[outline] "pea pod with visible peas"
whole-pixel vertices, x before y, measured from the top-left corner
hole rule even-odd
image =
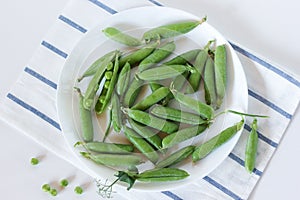
[[[127,154],[131,152],[133,152],[134,149],[132,145],[128,144],[110,143],[100,142],[96,142],[77,142],[74,146],[82,145],[84,147],[88,150],[91,151],[101,153],[120,154]]]
[[[108,27],[104,29],[103,32],[107,37],[119,43],[129,46],[138,46],[142,44],[142,42],[140,40],[122,32],[118,29],[114,27]]]
[[[210,153],[228,141],[243,127],[244,123],[244,119],[232,126],[227,128],[217,135],[205,142],[199,146],[198,145],[192,155],[193,162],[199,161],[199,160],[204,158],[205,157]]]
[[[91,108],[95,100],[95,97],[97,92],[99,88],[100,83],[107,69],[112,62],[111,61],[116,57],[119,55],[119,51],[115,51],[114,53],[107,57],[106,57],[97,70],[92,79],[89,83],[86,91],[85,92],[84,98],[83,101],[83,105],[86,109],[91,110]]]
[[[159,156],[156,151],[152,148],[152,146],[148,143],[139,135],[133,130],[130,128],[126,126],[124,126],[124,133],[125,135],[132,144],[143,154],[148,158],[151,162],[156,163],[159,158]]]
[[[206,17],[205,17],[200,20],[194,21],[179,22],[177,23],[169,24],[153,28],[145,32],[142,39],[143,40],[147,43],[154,40],[155,41],[159,40],[164,39],[175,37],[189,32],[195,28],[199,25],[206,21]]]
[[[138,71],[141,72],[153,66],[159,62],[167,57],[175,50],[176,46],[174,42],[175,41],[173,41],[165,44],[153,51],[151,54],[141,61],[138,67]]]
[[[116,50],[112,51],[104,55],[98,59],[93,63],[92,64],[77,80],[79,83],[83,78],[94,75],[99,67],[101,66],[104,61],[108,58],[113,56],[113,58],[115,54],[119,52],[119,50]]]
[[[250,173],[252,173],[255,167],[256,158],[257,150],[258,139],[257,126],[257,119],[254,119],[252,123],[251,128],[252,128],[250,133],[248,137],[245,154],[245,166],[246,170]]]
[[[161,66],[149,69],[144,71],[137,74],[138,78],[143,80],[150,81],[162,80],[175,77],[187,71],[194,72],[194,68],[188,65],[163,65],[165,66]]]
[[[95,109],[96,113],[99,114],[103,113],[104,111],[111,99],[112,94],[115,88],[116,83],[118,78],[119,68],[119,63],[118,56],[117,54],[115,61],[113,71],[113,73],[110,80],[110,83],[107,89],[102,90],[102,92],[96,104]]]
[[[138,110],[133,110],[128,108],[124,108],[123,111],[126,115],[127,115],[132,119],[140,123],[156,129],[169,134],[174,132],[178,130],[179,126],[177,124],[167,121],[165,121],[161,119],[151,115],[146,112]]]
[[[83,101],[84,97],[83,97],[79,88],[75,88],[79,95],[80,100],[79,105],[79,109],[80,119],[81,125],[82,137],[85,142],[89,142],[93,140],[94,136],[94,132],[93,128],[92,117],[91,111],[84,108]]]
[[[155,167],[158,168],[163,168],[172,166],[182,161],[192,154],[195,148],[196,147],[191,145],[178,150],[170,155],[166,158],[158,162]]]
[[[170,92],[169,88],[165,87],[160,87],[148,96],[133,106],[131,109],[140,110],[146,110],[152,106],[166,97]]]
[[[168,148],[187,140],[196,136],[202,133],[202,132],[206,130],[207,126],[208,125],[195,125],[190,127],[181,129],[163,138],[162,142],[163,148]]]

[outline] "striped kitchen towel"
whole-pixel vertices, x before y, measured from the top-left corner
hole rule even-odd
[[[70,0],[63,11],[41,43],[31,59],[25,67],[22,74],[6,96],[2,99],[0,116],[6,121],[42,145],[81,169],[81,165],[66,146],[58,119],[56,107],[56,91],[60,72],[68,56],[78,41],[102,19],[105,19],[114,14],[127,9],[143,6],[164,6],[155,0],[124,0],[120,1],[114,0]],[[245,145],[250,129],[250,122],[247,121],[241,137],[237,145],[221,165],[208,175],[192,184],[172,191],[150,192],[146,193],[137,191],[129,192],[122,188],[117,189],[118,195],[124,199],[195,199],[195,195],[199,199],[247,199],[265,170],[285,131],[288,126],[299,103],[300,95],[300,82],[293,76],[276,66],[262,59],[234,42],[230,43],[239,56],[247,76],[249,101],[248,113],[260,113],[270,116],[270,118],[261,120],[259,126],[259,142],[256,168],[252,174],[247,173],[244,167],[244,153]]]

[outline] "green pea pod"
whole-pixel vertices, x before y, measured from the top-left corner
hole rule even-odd
[[[139,135],[133,130],[126,126],[124,126],[124,133],[125,135],[134,146],[151,161],[151,162],[156,163],[159,158],[159,156],[157,153],[149,143],[148,143]]]
[[[204,158],[205,157],[213,151],[222,145],[227,142],[242,128],[244,124],[244,120],[241,120],[240,122],[232,126],[227,128],[217,135],[205,142],[199,146],[198,145],[192,155],[193,162],[199,161],[199,160]]]
[[[225,45],[220,45],[216,47],[214,60],[215,66],[215,75],[217,99],[216,105],[218,109],[220,107],[223,101],[224,96],[225,96],[227,81],[227,64],[226,53],[226,49]]]
[[[135,166],[143,163],[144,162],[142,157],[134,154],[113,154],[101,153],[93,154],[86,152],[80,152],[81,155],[88,159],[90,159],[96,163],[99,164],[111,167],[124,167]]]
[[[157,182],[174,181],[183,179],[189,176],[189,174],[185,171],[180,169],[174,168],[154,168],[156,169],[147,170],[135,176],[137,180],[145,182]]]
[[[106,59],[107,58],[114,58],[114,55],[117,53],[119,53],[119,50],[116,50],[112,51],[104,55],[95,61],[82,75],[78,78],[78,82],[80,82],[83,78],[94,75],[95,74],[97,70],[102,64]]]
[[[151,115],[146,112],[145,112],[138,110],[134,110],[126,108],[122,111],[126,114],[132,119],[140,123],[148,126],[161,131],[169,134],[174,132],[178,130],[179,126],[177,124],[166,121]]]
[[[103,102],[100,98],[99,98],[96,104],[95,109],[95,110],[98,115],[102,113],[103,113],[107,106],[110,101],[113,91],[114,91],[117,80],[118,79],[119,65],[118,55],[117,54],[114,65],[112,78],[111,78],[109,87],[107,88],[107,92],[105,92],[105,98]],[[102,92],[104,92],[103,90]]]
[[[127,62],[123,68],[122,69],[119,76],[117,83],[117,93],[119,96],[123,96],[125,92],[127,89],[130,79],[130,71],[131,67],[129,63]]]
[[[187,71],[192,71],[192,73],[194,69],[191,66],[187,65],[164,65],[166,66],[161,66],[149,69],[144,71],[137,74],[138,78],[143,79],[141,80],[151,81],[162,80],[175,77]]]
[[[251,128],[252,128],[248,138],[246,147],[245,156],[245,166],[246,170],[250,173],[252,173],[255,167],[256,158],[258,141],[257,124],[257,119],[254,119],[252,123]]]
[[[160,137],[152,130],[148,127],[140,124],[131,119],[129,119],[129,123],[132,129],[138,133],[139,135],[145,139],[152,145],[157,149],[161,149],[162,147],[162,141]]]
[[[172,94],[173,92],[174,97],[178,102],[195,111],[204,119],[210,120],[213,118],[214,114],[213,108],[210,106],[189,96],[183,94],[173,89],[171,89]]]
[[[162,87],[164,86],[157,82],[152,81],[154,82],[150,82],[149,85],[152,92],[153,92]]]
[[[77,91],[79,95],[80,100],[79,105],[80,122],[81,124],[82,137],[85,142],[89,142],[93,140],[94,134],[92,119],[92,115],[90,110],[85,109],[83,105],[83,101],[84,97],[83,97],[79,88],[75,88]]]
[[[188,51],[181,54],[168,61],[163,63],[163,65],[184,65],[188,63],[191,64],[195,59],[201,50],[199,49],[195,49]]]
[[[181,129],[165,137],[162,141],[163,148],[168,148],[180,143],[181,142],[185,141],[198,135],[205,131],[207,127],[207,125],[196,125],[187,128]]]
[[[119,63],[121,67],[125,65],[126,61],[127,62],[132,66],[133,66],[140,62],[152,53],[156,48],[159,44],[159,42],[155,42],[146,45],[140,49],[137,50],[132,53],[129,54],[121,57]]]
[[[201,78],[206,61],[208,57],[208,53],[209,47],[214,40],[210,40],[212,41],[209,41],[202,51],[200,51],[195,60],[194,66],[196,70],[196,72],[190,75],[189,79],[188,80],[190,84],[191,87],[188,87],[186,92],[188,93],[192,93],[198,91],[200,84]]]
[[[172,85],[173,85],[175,90],[180,91],[183,87],[190,73],[188,71],[184,72],[183,74],[181,74],[174,78],[173,82],[172,80]],[[192,74],[194,74],[193,72]]]
[[[216,103],[217,97],[216,92],[215,77],[214,75],[215,73],[213,60],[209,57],[208,58],[205,65],[204,74],[204,80],[205,96],[205,100],[207,104],[213,106],[211,107],[216,108]]]
[[[160,118],[182,123],[195,125],[200,124],[206,124],[210,123],[206,120],[203,120],[200,116],[195,114],[179,110],[174,108],[157,105],[150,110],[150,113]]]
[[[138,79],[134,77],[127,90],[125,93],[123,100],[123,105],[126,107],[130,107],[135,103],[136,99],[142,88],[144,81],[140,79]]]
[[[190,155],[192,154],[195,148],[195,146],[187,146],[169,155],[164,159],[157,163],[155,167],[158,168],[163,168],[172,166],[179,163],[185,159]]]
[[[142,40],[145,40],[146,44],[147,43],[154,40],[154,41],[162,39],[170,38],[178,36],[189,32],[195,28],[202,23],[206,21],[206,17],[204,17],[204,18],[198,21],[190,21],[175,23],[157,27],[149,30],[144,33],[143,36]]]
[[[112,123],[113,127],[116,132],[120,132],[122,127],[122,113],[120,111],[120,104],[118,96],[115,94],[113,94],[112,99]]]
[[[133,106],[131,109],[140,110],[146,110],[152,106],[166,97],[170,92],[169,88],[165,87],[161,87],[159,88],[145,98]]]
[[[122,32],[118,29],[114,27],[108,27],[104,29],[103,32],[107,37],[119,43],[129,46],[138,46],[142,44],[140,40]]]
[[[88,142],[86,143],[82,142],[78,142],[73,146],[82,145],[87,149],[87,150],[100,153],[120,154],[127,154],[131,152],[133,152],[134,149],[132,145],[126,144],[111,143],[97,142]]]
[[[173,41],[165,44],[155,50],[148,56],[143,60],[141,62],[138,67],[138,71],[141,72],[153,66],[158,63],[162,60],[169,56],[174,50],[175,50],[176,46],[174,42],[175,41]]]
[[[99,85],[102,79],[107,68],[113,59],[118,56],[119,52],[117,51],[114,52],[114,53],[104,59],[104,60],[98,68],[92,79],[89,83],[86,91],[85,92],[84,98],[83,100],[83,104],[86,109],[91,110],[91,108],[94,102],[96,94],[99,88]]]

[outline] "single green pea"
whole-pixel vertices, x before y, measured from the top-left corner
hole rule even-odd
[[[52,188],[51,188],[49,192],[52,196],[57,196],[58,193],[56,189]]]
[[[245,154],[245,166],[246,170],[250,173],[252,173],[255,167],[256,158],[258,142],[257,124],[257,119],[254,119],[251,125],[251,131],[248,137]]]
[[[74,188],[74,192],[77,194],[82,194],[83,192],[83,188],[79,186],[77,186]]]
[[[37,165],[39,162],[40,161],[36,158],[31,158],[31,164],[33,165]]]
[[[111,81],[105,81],[104,88],[107,89],[109,88],[110,82]]]
[[[125,33],[114,27],[108,27],[104,29],[103,32],[107,37],[119,43],[129,46],[138,46],[142,44],[140,40],[129,35]]]
[[[104,78],[105,76],[106,80],[110,80],[112,77],[113,72],[112,71],[109,71],[105,72]]]
[[[42,186],[42,190],[45,192],[50,192],[51,188],[49,184],[43,184]]]
[[[60,186],[64,187],[68,186],[69,183],[67,179],[62,179],[60,182]]]

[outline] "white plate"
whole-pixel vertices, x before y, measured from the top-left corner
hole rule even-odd
[[[78,43],[68,58],[62,71],[58,85],[57,100],[58,115],[66,143],[80,160],[84,166],[88,168],[91,176],[104,180],[107,179],[111,181],[115,179],[114,174],[117,172],[104,166],[97,165],[90,161],[80,156],[79,152],[83,150],[82,148],[74,148],[73,145],[80,140],[80,129],[77,102],[78,104],[78,96],[74,91],[73,87],[78,85],[76,81],[79,76],[95,59],[114,49],[124,49],[125,47],[117,43],[107,39],[101,31],[104,28],[110,26],[116,27],[137,37],[141,37],[143,32],[152,27],[188,20],[199,20],[199,17],[193,15],[183,11],[166,7],[142,7],[128,10],[115,14],[88,32]],[[216,44],[226,44],[228,65],[228,78],[227,93],[222,108],[218,110],[232,109],[242,112],[247,112],[248,101],[247,94],[247,84],[243,69],[239,60],[235,52],[227,41],[221,34],[206,22],[199,26],[189,33],[176,39],[177,48],[175,53],[179,53],[196,48],[203,48],[208,40],[216,39]],[[177,167],[181,168],[189,172],[190,176],[184,180],[172,182],[160,183],[148,183],[136,182],[133,189],[146,190],[169,190],[192,182],[202,178],[208,174],[218,166],[229,154],[236,144],[241,133],[241,131],[228,142],[200,161],[194,164],[189,160]],[[241,117],[231,114],[221,115],[209,129],[199,136],[182,144],[183,145],[193,144],[198,144],[214,136],[224,129],[240,121]],[[100,134],[95,137],[100,139],[106,124],[106,116],[98,121],[94,113],[94,118],[95,132]],[[124,140],[121,135],[114,134],[108,141]],[[85,88],[89,79],[85,79],[80,87]],[[145,169],[150,166],[149,162],[141,167]]]

